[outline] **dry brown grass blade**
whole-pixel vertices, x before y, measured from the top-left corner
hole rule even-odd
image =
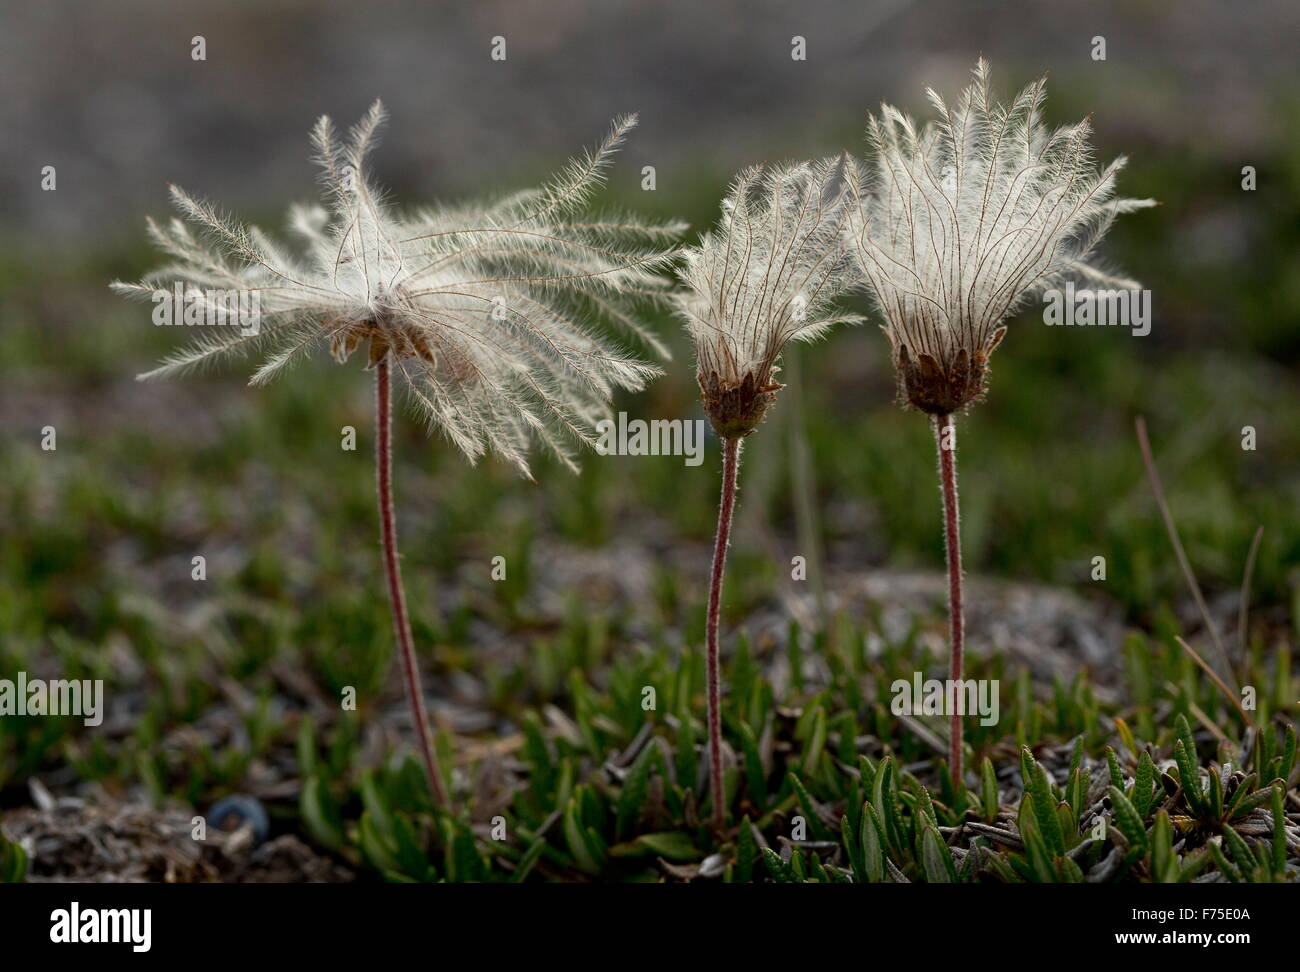
[[[1212,642],[1229,678],[1236,682],[1227,652],[1211,616],[1182,544],[1155,465],[1143,416],[1135,418],[1135,427],[1143,460],[1156,502],[1179,563]],[[1212,669],[1205,665],[1206,670],[1214,674]]]
[[[1184,650],[1206,673],[1219,688],[1236,709],[1246,724],[1253,728],[1255,724],[1241,704],[1237,694],[1233,692],[1207,662],[1179,636],[1176,636],[1176,641]]]

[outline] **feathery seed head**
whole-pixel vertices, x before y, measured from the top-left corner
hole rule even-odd
[[[859,316],[837,313],[834,300],[853,285],[858,274],[842,243],[848,220],[850,196],[844,185],[842,159],[831,159],[766,170],[760,165],[741,171],[722,202],[722,220],[694,246],[685,248],[678,274],[685,288],[675,297],[696,350],[698,380],[706,413],[719,437],[730,440],[751,434],[782,386],[775,381],[781,352],[791,340],[813,340],[837,323],[857,323]]]
[[[975,79],[952,108],[931,88],[925,93],[939,117],[920,127],[890,104],[868,122],[868,169],[851,179],[856,199],[848,237],[868,289],[885,320],[899,383],[900,400],[928,413],[945,415],[965,408],[983,396],[989,359],[1005,332],[1003,322],[1031,298],[1074,278],[1117,289],[1137,289],[1135,281],[1110,276],[1096,265],[1094,251],[1117,215],[1153,205],[1155,201],[1114,198],[1115,179],[1125,160],[1122,156],[1099,170],[1092,157],[1089,120],[1051,130],[1041,121],[1046,79],[1036,80],[1005,106],[990,97],[988,64],[981,58],[973,72]]]
[[[660,271],[671,265],[684,224],[650,224],[630,216],[588,218],[583,211],[636,117],[619,118],[601,146],[575,160],[543,187],[472,205],[434,207],[403,214],[392,210],[370,177],[366,160],[386,115],[379,101],[342,141],[327,116],[311,132],[324,190],[323,206],[291,206],[288,227],[301,244],[301,254],[283,247],[256,228],[242,226],[175,186],[171,194],[182,215],[208,238],[197,237],[181,219],[165,227],[149,222],[151,236],[174,260],[138,284],[114,283],[114,290],[147,300],[165,299],[177,282],[204,300],[202,287],[257,294],[261,321],[251,334],[220,327],[142,378],[170,376],[229,354],[263,349],[270,352],[251,380],[258,385],[322,345],[341,363],[365,345],[368,367],[388,357],[432,429],[439,429],[472,461],[492,450],[528,475],[527,454],[538,440],[574,469],[571,442],[593,443],[594,426],[614,388],[637,389],[659,371],[591,328],[588,321],[611,321],[661,357],[668,351],[636,318],[646,303],[666,303],[673,287]]]

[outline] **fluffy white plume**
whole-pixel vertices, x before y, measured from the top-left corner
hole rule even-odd
[[[859,199],[852,216],[851,245],[898,356],[906,347],[913,362],[925,354],[944,372],[961,365],[956,358],[964,351],[968,367],[978,353],[986,357],[1000,338],[1000,324],[1028,299],[1073,277],[1101,287],[1136,289],[1136,282],[1108,275],[1094,263],[1096,246],[1119,214],[1154,205],[1154,201],[1114,198],[1115,178],[1126,161],[1122,156],[1103,168],[1096,167],[1089,142],[1090,120],[1052,130],[1042,123],[1045,78],[1032,83],[1007,106],[990,98],[988,64],[981,58],[974,71],[974,81],[951,107],[932,89],[926,93],[938,116],[920,127],[890,104],[868,122],[869,166],[854,179]]]
[[[324,185],[324,206],[293,206],[288,228],[304,247],[302,256],[282,247],[256,228],[242,226],[176,187],[171,192],[181,213],[204,233],[201,240],[179,219],[164,227],[150,222],[151,237],[174,259],[138,284],[114,284],[116,290],[148,300],[169,292],[177,281],[195,295],[207,290],[256,293],[260,304],[260,331],[246,335],[233,328],[215,328],[141,378],[169,376],[228,354],[257,349],[267,354],[251,382],[263,383],[314,349],[327,345],[340,361],[367,344],[372,364],[391,351],[394,369],[433,428],[441,431],[472,461],[492,450],[527,474],[529,447],[539,441],[573,467],[572,443],[592,441],[594,425],[614,388],[637,389],[660,370],[593,330],[592,321],[612,322],[658,355],[667,351],[636,319],[646,303],[666,302],[672,288],[660,271],[670,265],[684,224],[648,224],[626,215],[593,221],[582,214],[636,116],[618,119],[605,140],[542,187],[480,204],[425,209],[403,215],[392,210],[368,175],[366,159],[386,115],[378,101],[342,141],[328,117],[322,117],[311,134]]]
[[[720,434],[756,425],[778,386],[773,383],[781,352],[791,340],[812,340],[837,323],[858,323],[862,318],[838,311],[834,300],[854,284],[858,273],[843,244],[852,198],[844,182],[844,159],[830,159],[765,170],[761,165],[741,171],[725,196],[720,223],[695,246],[685,248],[678,274],[685,287],[676,300],[696,349],[698,376],[707,409]]]

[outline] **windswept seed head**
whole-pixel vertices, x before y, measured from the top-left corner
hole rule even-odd
[[[213,292],[255,293],[260,311],[256,329],[216,328],[142,378],[169,376],[231,353],[256,350],[268,352],[251,383],[263,383],[316,348],[326,346],[341,363],[362,346],[371,365],[391,354],[393,367],[431,426],[447,436],[472,462],[490,449],[528,474],[527,453],[538,440],[572,466],[571,442],[592,443],[595,423],[614,388],[637,389],[660,370],[594,331],[587,322],[605,320],[630,333],[641,345],[666,358],[666,349],[636,318],[646,303],[667,303],[672,287],[660,271],[671,264],[683,224],[651,224],[626,215],[590,218],[583,211],[636,117],[620,118],[597,149],[575,160],[543,187],[480,203],[396,213],[370,177],[366,160],[386,115],[378,101],[343,140],[327,116],[311,132],[324,190],[323,206],[292,206],[288,228],[300,243],[299,253],[284,247],[254,227],[244,227],[176,186],[173,200],[198,235],[182,220],[149,225],[152,237],[174,260],[136,284],[113,284],[118,291],[155,302],[170,295],[176,283],[200,302]]]
[[[1109,275],[1095,263],[1095,249],[1117,215],[1153,205],[1155,201],[1113,198],[1115,179],[1126,160],[1121,157],[1099,170],[1092,157],[1089,120],[1051,130],[1041,121],[1046,79],[1035,81],[1006,106],[990,98],[988,64],[981,58],[974,71],[974,82],[952,107],[930,88],[926,94],[939,116],[921,127],[889,104],[868,121],[869,165],[853,179],[857,196],[849,237],[867,286],[885,320],[903,401],[931,414],[949,414],[977,401],[984,389],[989,357],[1004,333],[1003,322],[1031,298],[1075,278],[1106,288],[1137,289],[1136,282]]]
[[[720,438],[739,438],[753,432],[781,386],[775,380],[782,351],[790,340],[812,340],[837,323],[857,323],[860,317],[837,312],[834,300],[853,284],[858,274],[842,244],[851,202],[843,178],[843,160],[831,159],[766,170],[759,165],[740,172],[722,204],[722,219],[696,246],[685,248],[678,274],[685,288],[676,299],[696,348],[698,380],[706,413]]]

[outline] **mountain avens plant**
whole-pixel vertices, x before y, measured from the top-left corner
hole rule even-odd
[[[723,447],[723,478],[706,619],[710,792],[713,825],[720,829],[726,822],[722,768],[718,628],[723,577],[736,496],[741,441],[755,431],[782,386],[775,380],[782,351],[791,340],[813,340],[837,323],[858,322],[859,317],[837,313],[834,299],[853,285],[858,274],[842,243],[852,198],[843,181],[843,160],[824,160],[768,170],[756,166],[740,173],[723,201],[721,221],[694,246],[685,248],[678,274],[685,288],[676,298],[696,350],[698,382],[705,412]]]
[[[1042,121],[1045,79],[1036,80],[1006,106],[990,98],[988,65],[981,58],[974,71],[974,82],[951,107],[933,89],[926,92],[939,117],[920,127],[890,104],[868,122],[868,166],[852,180],[858,199],[851,215],[850,242],[891,344],[901,403],[931,417],[938,452],[948,571],[952,681],[961,681],[964,631],[954,417],[984,396],[991,355],[1005,334],[1004,321],[1036,297],[1073,279],[1101,289],[1136,290],[1137,282],[1105,274],[1094,262],[1094,249],[1118,215],[1153,205],[1154,201],[1114,198],[1114,180],[1126,161],[1122,156],[1100,170],[1093,162],[1089,119],[1051,130]],[[950,768],[955,786],[962,778],[962,723],[955,704],[951,717]]]
[[[149,222],[150,235],[173,260],[138,284],[114,283],[116,291],[148,301],[184,303],[184,314],[231,326],[204,328],[196,341],[141,378],[169,377],[230,355],[256,351],[266,355],[250,382],[259,386],[317,348],[327,347],[340,364],[361,349],[376,386],[376,467],[385,578],[415,731],[436,805],[450,802],[430,732],[399,568],[391,468],[391,397],[395,377],[432,430],[440,431],[471,461],[491,451],[529,477],[528,452],[538,442],[573,469],[574,445],[594,443],[594,425],[614,389],[638,389],[659,370],[591,330],[592,321],[613,320],[658,354],[665,350],[635,319],[644,302],[666,301],[672,285],[659,271],[672,262],[680,224],[653,225],[625,216],[601,219],[580,215],[635,118],[618,119],[604,142],[542,187],[474,205],[433,207],[402,214],[391,209],[369,175],[366,159],[386,114],[378,101],[341,142],[327,116],[320,119],[311,135],[324,186],[324,206],[291,208],[289,227],[304,245],[299,256],[255,228],[242,226],[175,186],[172,198],[197,235],[179,218],[164,226]]]

